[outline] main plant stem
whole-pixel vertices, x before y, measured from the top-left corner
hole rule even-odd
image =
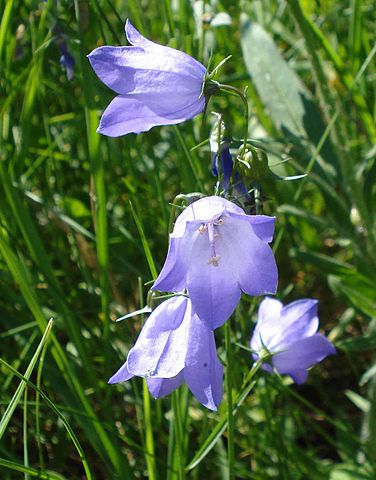
[[[238,95],[241,99],[243,103],[244,107],[244,118],[243,137],[244,135],[243,142],[243,149],[245,150],[247,142],[248,132],[249,113],[248,100],[246,95],[242,91],[235,87],[230,85],[224,84],[219,84],[219,86],[220,90],[225,91]]]
[[[227,434],[228,446],[227,444],[228,462],[228,480],[232,480],[234,477],[234,428],[233,405],[232,391],[231,370],[232,363],[231,344],[231,330],[230,321],[227,321],[225,325],[225,338],[226,358],[227,362],[226,375],[226,382],[227,404],[227,417],[228,423]]]

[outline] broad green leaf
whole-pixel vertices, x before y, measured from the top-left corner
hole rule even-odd
[[[241,43],[245,64],[258,93],[266,109],[277,129],[281,134],[287,137],[289,141],[305,149],[308,157],[310,153],[308,148],[318,144],[325,128],[322,118],[308,90],[289,64],[285,61],[271,37],[262,26],[250,20],[245,14],[241,16]],[[317,158],[321,171],[332,184],[335,176],[338,171],[336,157],[328,140],[321,150],[322,157]]]

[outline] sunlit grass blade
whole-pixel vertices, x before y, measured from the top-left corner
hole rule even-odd
[[[158,275],[157,271],[151,251],[147,240],[145,235],[143,226],[140,218],[136,211],[135,207],[133,205],[130,201],[130,205],[133,217],[140,235],[141,240],[144,251],[148,264],[152,278],[156,279]]]
[[[52,318],[48,323],[42,338],[26,370],[22,380],[19,385],[1,419],[0,424],[0,441],[3,436],[14,412],[21,399],[26,387],[26,382],[24,379],[28,380],[32,373],[40,355],[44,345],[48,340],[52,327],[53,323]],[[13,367],[9,368],[13,371]],[[4,361],[0,359],[1,363]],[[12,373],[16,374],[15,371]]]
[[[0,60],[2,60],[3,55],[3,51],[6,45],[6,37],[10,23],[12,12],[14,5],[14,0],[8,0],[4,3],[6,3],[2,16],[0,26]]]
[[[28,390],[27,385],[24,392],[23,411],[23,449],[24,465],[26,468],[29,467],[29,463],[28,442]],[[29,480],[29,476],[27,472],[25,472],[24,477],[25,480]]]
[[[62,422],[66,430],[68,435],[74,444],[78,453],[85,471],[88,480],[93,479],[92,473],[86,458],[86,456],[77,437],[69,423],[65,417],[51,400],[44,393],[44,392],[35,385],[25,376],[21,374],[15,370],[8,364],[4,360],[0,359],[0,364],[6,367],[14,373],[18,377],[23,381],[19,384],[23,386],[22,392],[27,385],[39,393],[39,394],[59,418]],[[3,429],[2,424],[2,420],[0,423],[0,438],[1,438]],[[38,355],[43,347],[40,343],[41,348],[37,351]],[[27,370],[26,374],[27,373],[31,374]],[[52,324],[51,320],[49,324]]]
[[[51,335],[51,352],[62,376],[71,390],[79,401],[83,409],[87,415],[96,420],[91,422],[83,421],[82,425],[97,448],[102,445],[98,453],[108,456],[115,469],[125,472],[129,468],[125,460],[116,447],[116,443],[106,432],[89,402],[81,383],[68,360],[62,348],[53,333]],[[29,284],[30,274],[21,259],[16,256],[6,239],[0,235],[0,251],[7,264],[9,269],[19,286],[27,304],[34,316],[40,329],[44,330],[46,326],[46,321],[33,287]],[[130,470],[128,478],[132,478]]]
[[[41,480],[68,480],[64,476],[52,471],[41,471],[40,469],[36,469],[31,467],[26,467],[23,465],[6,459],[0,458],[0,466],[16,472],[24,473],[31,476],[31,477],[35,477]]]

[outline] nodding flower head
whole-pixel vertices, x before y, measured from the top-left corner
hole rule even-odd
[[[298,384],[304,383],[308,375],[307,369],[323,360],[326,356],[335,354],[336,350],[330,341],[322,335],[317,333],[319,322],[317,314],[317,300],[309,299],[303,299],[295,301],[285,306],[278,300],[266,297],[260,304],[257,323],[250,343],[251,349],[255,351],[254,357],[255,361],[266,351],[270,353],[268,361],[262,368],[272,374],[274,368],[281,374],[287,374]]]
[[[269,245],[273,236],[275,218],[261,215],[248,215],[238,206],[223,198],[214,196],[201,199],[193,203],[177,218],[173,232],[170,236],[170,243],[166,262],[152,289],[177,292],[187,288],[195,311],[200,318],[212,329],[219,327],[229,318],[239,301],[242,292],[256,296],[268,293],[275,294],[277,286],[277,269],[273,253]]]
[[[110,46],[105,46],[95,49],[88,57],[95,72],[101,81],[118,94],[108,106],[102,116],[99,127],[98,132],[108,136],[115,137],[132,133],[138,133],[150,130],[154,126],[176,124],[192,118],[204,110],[205,104],[205,98],[203,91],[206,70],[203,65],[182,51],[156,44],[142,36],[127,19],[125,26],[125,32],[131,46],[116,47]]]
[[[185,382],[193,394],[203,405],[212,410],[216,410],[222,398],[222,386],[223,368],[217,357],[214,334],[202,320],[194,313],[190,300],[184,296],[176,296],[164,302],[155,309],[147,320],[134,347],[130,350],[126,363],[110,378],[109,383],[116,383],[125,381],[135,376],[146,377],[150,393],[156,398],[162,397],[168,394]]]

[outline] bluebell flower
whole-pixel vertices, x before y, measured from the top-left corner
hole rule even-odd
[[[73,56],[69,52],[67,41],[70,38],[64,32],[63,26],[58,20],[53,28],[53,32],[55,39],[55,41],[59,49],[60,53],[60,63],[61,67],[65,70],[67,78],[69,81],[73,79],[74,75],[74,68],[75,62]]]
[[[324,336],[317,333],[319,322],[317,311],[318,300],[304,299],[295,301],[285,306],[278,300],[266,297],[260,304],[257,323],[250,344],[251,349],[256,352],[253,356],[256,361],[261,353],[269,352],[271,356],[268,363],[264,363],[262,368],[270,373],[275,369],[280,374],[288,375],[298,384],[304,383],[308,375],[307,369],[322,361],[326,356],[335,354],[336,350],[330,341]]]
[[[69,81],[73,79],[74,75],[74,68],[75,62],[73,57],[71,56],[65,43],[64,43],[60,45],[61,54],[60,61],[60,65],[64,68],[66,72],[67,78]]]
[[[220,178],[222,187],[225,192],[229,189],[233,168],[233,162],[230,151],[231,136],[227,127],[220,114],[213,112],[217,119],[213,125],[209,139],[211,154],[211,171],[213,175]]]
[[[164,266],[152,288],[157,290],[177,292],[187,288],[195,311],[200,318],[212,329],[219,327],[227,320],[234,310],[240,299],[241,291],[256,296],[268,293],[272,294],[276,293],[278,273],[273,253],[269,245],[273,238],[275,218],[262,215],[246,215],[242,209],[233,203],[221,197],[214,196],[201,199],[193,203],[177,218],[174,229],[170,237],[169,251]]]
[[[224,191],[226,191],[229,189],[233,168],[233,162],[228,144],[224,144],[221,149],[220,156],[219,154],[221,164],[221,168],[220,168],[222,176],[221,185]],[[219,177],[219,167],[218,163],[219,161],[218,156],[218,152],[212,152],[212,163],[211,170],[213,175]]]
[[[167,125],[180,123],[195,116],[204,110],[205,104],[205,98],[202,94],[206,70],[204,66],[184,52],[171,48],[159,45],[143,37],[127,20],[125,27],[126,35],[131,46],[117,47],[105,46],[95,49],[88,57],[95,72],[100,80],[119,95],[113,99],[103,114],[99,125],[98,132],[108,136],[115,137],[127,134],[144,132],[157,125]]]
[[[222,398],[222,386],[223,368],[217,357],[214,334],[208,327],[193,311],[191,301],[186,296],[175,296],[164,302],[155,309],[147,320],[134,346],[129,352],[126,362],[110,379],[108,383],[116,383],[125,381],[135,376],[146,377],[150,393],[156,398],[165,396],[185,382],[198,400],[206,407],[216,411]]]

